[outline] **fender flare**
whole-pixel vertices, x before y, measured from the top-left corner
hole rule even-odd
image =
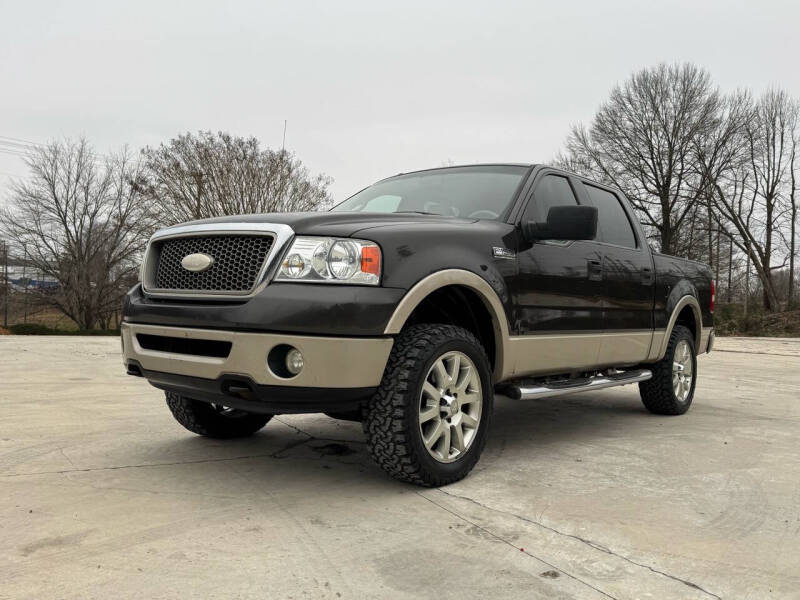
[[[691,306],[695,320],[695,344],[696,352],[700,353],[703,326],[702,315],[699,302],[695,296],[691,295],[684,295],[678,301],[673,309],[662,339],[658,348],[658,353],[655,360],[661,360],[665,356],[670,337],[677,321],[680,312],[687,306]]]
[[[451,285],[459,285],[474,291],[482,301],[492,317],[492,322],[495,339],[495,361],[493,377],[497,382],[511,375],[513,365],[510,356],[509,341],[510,335],[505,310],[497,293],[488,282],[473,272],[461,269],[447,269],[430,274],[411,287],[398,304],[384,330],[384,335],[395,335],[399,333],[414,310],[426,297],[436,290]]]

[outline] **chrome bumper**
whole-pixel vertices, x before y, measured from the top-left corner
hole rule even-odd
[[[121,330],[123,349],[123,363],[127,368],[129,361],[136,361],[145,370],[214,380],[224,375],[241,375],[251,378],[256,384],[295,387],[326,388],[359,388],[379,386],[393,343],[393,338],[344,338],[303,336],[272,333],[251,333],[122,323]],[[146,334],[163,337],[231,342],[230,351],[226,357],[218,357],[170,352],[143,348],[136,334]],[[267,354],[276,346],[283,344],[294,346],[304,355],[304,367],[300,373],[291,377],[280,377],[271,371],[267,363]]]

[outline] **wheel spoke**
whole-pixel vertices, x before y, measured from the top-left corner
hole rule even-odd
[[[439,415],[440,408],[437,404],[423,409],[420,413],[420,424],[425,423],[435,418]]]
[[[449,379],[451,384],[455,384],[457,382],[460,371],[461,365],[461,360],[458,354],[455,354],[451,360],[451,365],[448,374]]]
[[[451,427],[448,425],[444,425],[443,430],[443,439],[441,455],[446,459],[450,457],[451,444]]]
[[[463,373],[461,374],[459,379],[457,380],[455,389],[457,393],[461,394],[465,394],[472,380],[473,376],[473,368],[469,365],[467,365],[462,368]]]
[[[445,428],[443,422],[439,421],[429,436],[424,438],[424,443],[427,449],[430,450],[434,447],[438,440],[443,436],[445,432]]]
[[[469,404],[471,403],[480,402],[482,396],[477,392],[468,392],[458,398],[461,405]]]
[[[474,429],[478,426],[478,421],[467,413],[461,412],[461,421],[464,426]]]
[[[442,389],[446,388],[448,384],[449,380],[449,376],[445,367],[443,360],[441,358],[434,363],[433,371],[437,386]]]
[[[461,452],[465,449],[464,439],[464,435],[461,424],[457,424],[452,427],[452,442],[453,448]]]
[[[438,404],[440,397],[440,391],[433,384],[426,380],[422,387],[423,394]]]

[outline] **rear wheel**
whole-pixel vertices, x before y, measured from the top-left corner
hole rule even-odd
[[[375,461],[388,473],[398,479],[423,486],[441,486],[460,480],[468,474],[477,462],[485,444],[493,406],[493,396],[488,359],[482,346],[475,336],[463,328],[449,325],[415,325],[401,333],[396,340],[379,390],[366,409],[363,425],[369,449]]]
[[[235,438],[249,436],[261,429],[268,423],[273,415],[253,413],[216,404],[212,404],[196,400],[171,392],[166,392],[166,402],[176,420],[188,430],[199,435],[215,438]]]
[[[652,366],[653,378],[639,384],[641,399],[646,408],[652,413],[666,415],[683,415],[691,405],[695,388],[697,367],[694,337],[688,328],[678,324],[672,331],[665,356],[662,360]]]

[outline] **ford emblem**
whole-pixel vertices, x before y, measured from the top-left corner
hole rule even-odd
[[[213,257],[203,253],[194,253],[186,256],[180,261],[183,268],[189,271],[198,273],[205,271],[211,267],[215,262]]]

